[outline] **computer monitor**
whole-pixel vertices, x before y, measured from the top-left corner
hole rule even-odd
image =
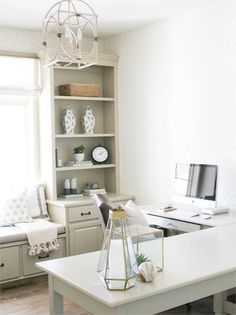
[[[175,190],[174,197],[174,202],[182,203],[186,203],[202,207],[215,207],[216,203],[216,199],[217,177],[218,167],[217,165],[203,164],[199,164],[191,163],[187,164],[177,163],[175,170],[175,182],[174,186]]]

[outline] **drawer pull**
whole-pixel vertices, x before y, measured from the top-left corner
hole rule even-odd
[[[0,267],[4,267],[4,263],[2,263],[1,262]]]
[[[49,258],[49,254],[45,255],[47,256],[38,256],[38,259],[42,259]]]
[[[90,210],[89,212],[85,212],[83,213],[82,211],[81,216],[87,215],[90,215],[91,214]]]

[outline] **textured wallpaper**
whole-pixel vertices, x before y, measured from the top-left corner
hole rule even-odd
[[[169,92],[168,81],[168,21],[163,21],[127,34],[109,39],[104,42],[103,49],[109,53],[114,53],[119,55],[119,75],[118,79],[119,101],[119,126],[121,182],[121,191],[135,194],[137,202],[148,203],[162,199],[168,202],[170,193],[171,187],[167,174],[169,174],[168,165],[169,154],[168,139],[169,128],[166,123],[168,119],[168,109],[167,104]]]
[[[236,197],[235,193],[236,181],[236,55],[236,0],[216,0],[202,7],[186,10],[181,14],[136,31],[106,40],[103,46],[105,51],[119,55],[119,124],[121,167],[121,191],[133,193],[137,196],[138,202],[142,202],[167,204],[172,198],[172,192],[175,162],[190,162],[215,164],[219,165],[218,188],[218,204],[227,206],[236,211]]]
[[[40,49],[42,39],[41,38],[41,32],[25,30],[9,28],[4,28],[0,27],[0,51],[10,51],[14,52],[31,53],[37,53]]]
[[[19,29],[11,28],[0,27],[0,52],[3,51],[17,52],[26,53],[33,53],[37,54],[41,49],[42,37],[42,32],[40,31],[35,31]],[[83,42],[84,46],[86,47],[86,42]],[[100,48],[101,42],[99,46],[99,51],[101,50]]]

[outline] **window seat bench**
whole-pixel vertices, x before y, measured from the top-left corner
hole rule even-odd
[[[34,256],[29,256],[28,251],[28,245],[27,236],[25,232],[18,227],[13,226],[9,227],[0,227],[0,284],[6,283],[12,281],[18,280],[42,274],[42,272],[35,265],[36,262],[49,260],[66,256],[66,237],[65,228],[62,224],[54,223],[57,227],[59,249],[42,255],[42,254]]]

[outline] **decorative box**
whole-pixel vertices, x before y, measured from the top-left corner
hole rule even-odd
[[[67,96],[83,96],[87,97],[92,96],[97,97],[101,95],[100,86],[101,85],[95,84],[82,84],[72,83],[70,84],[60,85],[59,87],[59,91],[60,95]]]

